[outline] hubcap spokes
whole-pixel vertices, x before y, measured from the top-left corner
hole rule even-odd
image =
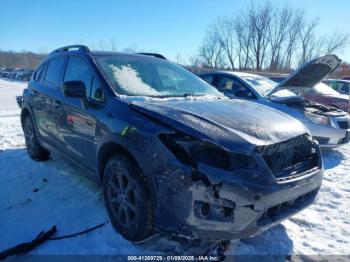
[[[112,210],[115,216],[122,225],[126,227],[130,227],[133,223],[135,219],[137,212],[135,200],[135,194],[133,189],[129,178],[121,173],[117,171],[110,180],[109,183],[109,190],[110,202]]]
[[[33,143],[34,135],[33,131],[32,126],[31,124],[27,122],[26,125],[25,131],[24,132],[26,143],[27,148],[30,149],[32,148]]]

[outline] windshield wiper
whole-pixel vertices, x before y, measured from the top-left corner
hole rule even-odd
[[[208,94],[202,93],[185,93],[182,95],[180,95],[184,97],[195,96],[204,96]]]
[[[194,97],[214,97],[218,99],[221,99],[225,97],[223,96],[211,94],[201,93],[185,93],[182,95],[177,96],[180,97],[187,97],[185,98],[193,96]]]
[[[214,97],[219,99],[223,98],[220,96],[214,95],[203,93],[183,93],[185,94],[173,95],[152,95],[147,97],[156,98],[171,98],[186,97],[184,98],[193,97],[202,97],[209,96]]]

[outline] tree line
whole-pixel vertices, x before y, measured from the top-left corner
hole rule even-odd
[[[39,63],[46,55],[44,54],[39,54],[31,52],[23,51],[24,52],[3,51],[0,50],[0,67],[24,68],[30,68],[34,69]]]
[[[291,68],[299,66],[312,59],[325,54],[339,52],[348,44],[349,34],[342,34],[336,31],[326,35],[318,33],[319,18],[308,19],[303,9],[298,8],[294,8],[288,5],[274,5],[269,2],[265,2],[258,5],[253,4],[238,13],[227,16],[221,16],[217,18],[209,25],[205,36],[196,54],[190,59],[190,65],[212,68],[224,68],[246,70],[252,70],[289,71]]]
[[[46,53],[37,53],[26,51],[17,52],[13,51],[4,51],[0,50],[0,68],[4,67],[17,68],[28,68],[35,69],[40,62],[49,54]],[[118,51],[116,39],[112,38],[108,40],[101,39],[96,43],[89,44],[90,50],[114,51]],[[124,52],[128,52],[132,53],[135,52],[136,48],[130,47],[120,50]]]

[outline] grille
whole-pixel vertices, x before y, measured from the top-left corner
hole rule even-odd
[[[293,179],[304,174],[306,171],[311,170],[318,167],[318,155],[314,144],[312,140],[306,135],[302,135],[292,139],[279,143],[267,146],[263,146],[258,148],[258,150],[262,155],[264,159],[269,167],[271,171],[278,180],[284,181],[289,179]]]
[[[349,121],[338,121],[338,124],[341,129],[349,129],[350,128],[350,124]]]

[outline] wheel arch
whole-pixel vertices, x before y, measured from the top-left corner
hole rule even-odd
[[[104,169],[109,159],[114,155],[118,154],[123,155],[127,157],[135,163],[141,169],[139,164],[138,162],[132,154],[123,146],[116,142],[106,142],[100,146],[97,156],[97,170],[99,178],[101,182],[103,181]]]
[[[137,166],[141,173],[140,174],[143,181],[144,181],[147,193],[151,199],[153,208],[156,204],[156,187],[155,182],[152,176],[146,176],[142,170],[141,166],[139,162],[129,150],[119,143],[115,141],[109,141],[100,146],[97,156],[97,170],[98,176],[100,183],[103,183],[104,170],[108,161],[112,156],[117,155],[121,155],[125,156],[133,162]]]
[[[21,111],[20,118],[22,126],[23,128],[23,123],[26,117],[29,116],[30,116],[33,122],[33,124],[39,140],[39,142],[41,142],[41,138],[36,121],[35,116],[30,107],[23,107]]]
[[[24,120],[29,114],[30,118],[31,116],[32,118],[31,113],[29,109],[25,107],[25,109],[24,107],[21,111],[20,117],[22,125]]]

